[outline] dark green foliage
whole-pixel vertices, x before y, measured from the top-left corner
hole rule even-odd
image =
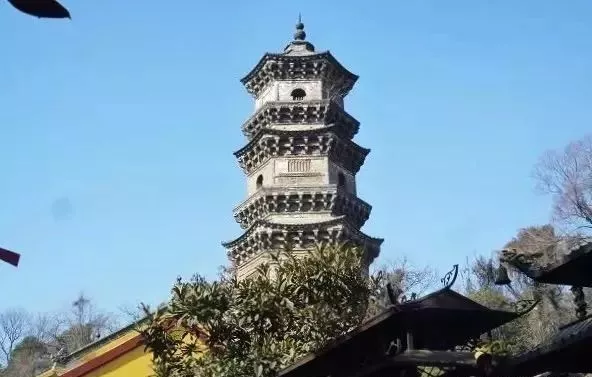
[[[149,314],[149,326],[142,331],[147,341],[147,346],[155,355],[155,374],[162,377],[209,376],[239,377],[248,376],[272,376],[299,358],[358,326],[364,318],[369,301],[379,284],[379,280],[365,277],[360,252],[355,249],[337,247],[318,249],[297,260],[287,254],[275,255],[269,263],[260,267],[255,277],[240,282],[227,275],[218,281],[209,282],[198,276],[187,282],[178,281],[173,290],[169,305]],[[170,331],[171,326],[182,328],[181,332]]]

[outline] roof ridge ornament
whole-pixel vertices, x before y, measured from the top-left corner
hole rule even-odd
[[[298,21],[295,26],[296,30],[293,36],[293,39],[284,50],[284,55],[291,55],[295,56],[310,55],[314,54],[315,48],[310,42],[306,41],[306,33],[304,30],[304,25],[302,22],[302,18],[299,12]]]
[[[441,283],[444,285],[444,289],[450,289],[451,287],[455,282],[458,275],[458,264],[455,264],[452,270],[446,273],[446,275],[441,279]]]
[[[298,23],[294,26],[296,27],[296,31],[294,34],[294,40],[298,40],[303,41],[306,39],[306,33],[304,30],[304,25],[302,22],[301,17],[301,13],[299,13],[298,18]]]

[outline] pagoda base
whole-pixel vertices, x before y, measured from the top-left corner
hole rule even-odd
[[[251,275],[257,267],[269,259],[270,252],[288,250],[295,255],[305,255],[307,251],[311,250],[320,245],[332,245],[347,244],[364,249],[364,263],[367,268],[378,255],[383,239],[373,238],[368,236],[355,227],[348,223],[344,215],[327,221],[307,224],[286,224],[276,223],[266,220],[260,220],[254,223],[245,233],[235,240],[222,245],[228,249],[229,257],[236,267],[237,278],[242,279]]]

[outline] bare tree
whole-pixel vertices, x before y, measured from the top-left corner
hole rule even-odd
[[[70,315],[65,316],[65,330],[57,337],[58,343],[69,352],[75,351],[97,340],[102,336],[107,335],[116,329],[118,325],[117,321],[115,317],[106,313],[101,312],[96,309],[91,300],[81,293],[72,304],[72,310]]]
[[[572,240],[569,236],[558,234],[554,226],[548,225],[532,226],[520,229],[514,237],[504,245],[504,251],[497,256],[508,265],[512,283],[506,288],[489,288],[502,294],[502,298],[511,303],[521,300],[538,300],[539,303],[535,309],[512,325],[513,336],[517,338],[522,346],[533,346],[541,342],[554,332],[561,325],[569,321],[572,316],[570,293],[558,286],[537,283],[529,278],[515,267],[519,265],[540,268],[553,262]]]
[[[70,353],[96,340],[100,336],[107,335],[117,328],[117,322],[114,316],[96,310],[90,299],[82,294],[73,302],[71,312],[65,313],[31,315],[20,309],[12,309],[0,314],[0,354],[6,367],[2,372],[3,377],[17,377],[34,376],[49,366],[51,362],[51,355]]]
[[[10,362],[3,373],[2,377],[33,377],[43,371],[38,368],[43,364],[38,362],[44,359],[48,352],[46,344],[33,336],[26,336],[19,344],[15,346]]]
[[[116,317],[108,313],[98,310],[91,299],[86,296],[81,292],[74,302],[73,300],[70,313],[65,313],[63,323],[59,325],[65,330],[58,336],[58,340],[65,346],[70,353],[89,344],[103,336],[107,335],[118,328],[118,322]]]
[[[515,237],[505,244],[504,249],[500,255],[500,259],[509,262],[509,267],[514,263],[524,263],[539,268],[543,268],[547,265],[552,264],[563,254],[569,251],[571,247],[580,237],[574,236],[559,234],[552,225],[547,224],[540,226],[532,226],[520,229]],[[528,290],[533,294],[539,298],[548,300],[553,307],[557,308],[563,296],[563,291],[559,286],[540,284],[534,282],[514,267],[508,272],[512,275],[513,287],[521,291]]]
[[[10,309],[0,315],[0,348],[5,364],[9,363],[11,359],[13,351],[16,345],[25,338],[28,334],[30,322],[30,317],[28,313],[22,309]]]
[[[545,252],[548,248],[556,246],[561,239],[556,233],[555,228],[551,225],[548,224],[540,226],[532,226],[520,229],[515,237],[510,240],[504,247],[517,249],[524,253],[534,253]]]
[[[43,342],[51,345],[55,345],[57,337],[66,329],[67,322],[63,315],[51,313],[39,313],[31,317],[32,318],[29,331],[29,335],[30,335]]]
[[[119,311],[123,314],[126,319],[126,321],[135,322],[136,322],[145,317],[145,313],[140,304],[135,305],[135,306],[127,304],[128,305],[123,305],[119,307]]]
[[[433,287],[437,279],[437,274],[435,270],[429,267],[419,268],[415,267],[405,258],[390,262],[376,268],[373,273],[378,283],[376,295],[377,297],[371,301],[368,310],[367,316],[371,317],[381,312],[391,305],[393,299],[398,301],[412,298],[420,295],[426,292],[429,288]],[[392,291],[389,294],[389,289],[386,285],[390,285]]]
[[[592,232],[592,134],[570,143],[562,150],[549,151],[543,155],[535,167],[534,176],[537,181],[539,189],[546,193],[553,195],[554,207],[554,217],[559,223],[576,227],[576,229],[586,229]]]

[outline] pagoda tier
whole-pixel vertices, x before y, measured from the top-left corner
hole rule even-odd
[[[347,221],[343,215],[327,221],[304,224],[282,224],[258,219],[245,233],[235,240],[222,244],[228,251],[228,256],[235,264],[243,267],[251,261],[254,257],[261,255],[262,251],[274,251],[289,250],[294,253],[313,249],[316,245],[328,244],[333,245],[342,244],[350,244],[364,249],[367,263],[371,263],[378,254],[383,240],[369,237]]]
[[[319,53],[315,53],[309,50],[304,50],[304,54],[290,54],[290,50],[282,54],[272,53],[268,53],[263,56],[259,62],[241,81],[249,93],[257,97],[270,86],[271,83],[278,80],[321,80],[332,82],[334,91],[342,97],[348,94],[353,87],[358,78],[358,76],[350,72],[339,63],[328,51]]]
[[[316,187],[272,188],[264,188],[258,191],[234,210],[234,217],[244,230],[249,228],[259,219],[269,219],[284,223],[292,221],[304,222],[321,221],[340,216],[345,216],[351,224],[359,228],[363,226],[371,213],[371,206],[362,200],[335,185],[325,185]]]
[[[330,160],[335,162],[354,174],[358,172],[370,150],[362,147],[350,140],[341,137],[334,131],[339,127],[333,125],[310,131],[301,130],[293,131],[269,130],[269,132],[261,133],[246,146],[234,153],[238,160],[239,164],[245,173],[250,174],[274,157],[319,156],[328,156]]]
[[[345,111],[342,106],[338,103],[329,99],[323,100],[314,100],[302,102],[288,102],[274,101],[268,102],[262,107],[242,125],[243,134],[250,140],[256,137],[259,132],[264,129],[284,129],[288,127],[292,128],[296,125],[302,125],[304,129],[308,130],[325,126],[325,125],[334,124],[339,126],[337,129],[340,134],[351,140],[359,130],[359,122]]]

